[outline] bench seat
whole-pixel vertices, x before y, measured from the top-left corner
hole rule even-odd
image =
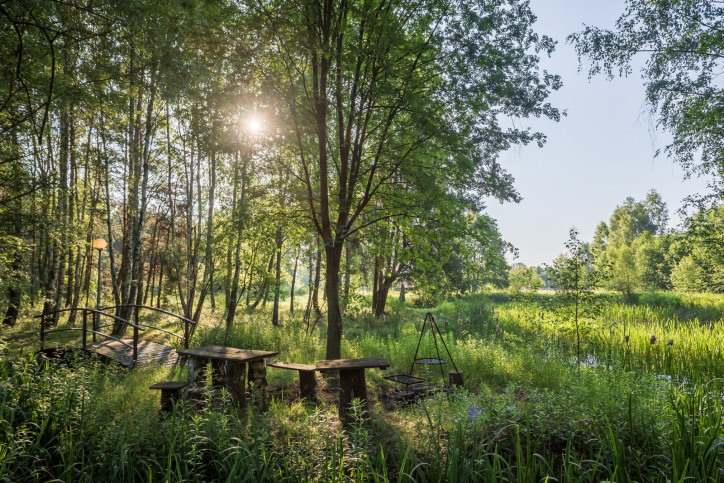
[[[312,365],[278,361],[267,361],[266,366],[271,367],[288,370],[295,370],[299,373],[300,387],[300,396],[303,398],[312,398],[316,397],[316,390],[317,386],[316,375],[316,367]]]

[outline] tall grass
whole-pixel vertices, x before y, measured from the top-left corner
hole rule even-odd
[[[391,385],[378,370],[368,371],[371,401],[368,415],[357,406],[355,422],[344,431],[339,425],[334,397],[324,393],[317,402],[287,400],[277,391],[267,413],[238,408],[225,393],[213,396],[200,408],[183,402],[167,417],[158,412],[158,394],[147,390],[155,381],[186,379],[185,368],[143,368],[129,371],[81,358],[64,365],[52,364],[33,354],[0,360],[0,478],[9,481],[61,480],[66,481],[478,481],[724,481],[723,382],[716,377],[723,368],[717,346],[722,343],[720,324],[684,317],[683,309],[674,302],[628,307],[610,298],[600,316],[587,321],[585,364],[578,368],[573,362],[573,338],[543,298],[514,301],[474,296],[444,302],[432,309],[456,366],[463,371],[466,389],[436,393],[409,407],[386,408],[380,403]],[[392,363],[389,373],[409,372],[426,310],[395,304],[384,321],[360,309],[358,318],[346,321],[343,357],[385,357]],[[325,357],[323,330],[308,331],[304,325],[289,318],[284,328],[272,328],[263,312],[241,316],[229,331],[219,325],[200,326],[193,345],[224,344],[238,347],[277,350],[281,360],[310,363]],[[292,383],[292,371],[270,371],[271,384]],[[435,356],[435,346],[429,338],[420,344],[420,356]],[[437,383],[453,366],[448,360],[442,376],[432,370],[429,378]],[[716,305],[716,299],[702,298],[702,304]]]

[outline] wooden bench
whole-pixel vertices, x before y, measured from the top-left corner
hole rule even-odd
[[[161,410],[169,412],[172,411],[173,405],[180,400],[181,390],[190,383],[183,381],[168,381],[166,382],[159,382],[149,387],[149,389],[157,390],[161,390]]]
[[[313,365],[276,361],[267,361],[266,366],[289,370],[294,370],[298,371],[300,384],[300,396],[303,398],[312,398],[316,397],[317,382],[315,372],[317,368]]]

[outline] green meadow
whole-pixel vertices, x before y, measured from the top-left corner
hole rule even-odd
[[[7,481],[600,481],[721,481],[724,477],[724,392],[722,354],[724,296],[704,295],[638,294],[634,304],[624,306],[615,295],[602,295],[600,316],[585,320],[581,361],[577,361],[571,324],[558,317],[554,295],[493,293],[443,301],[433,308],[390,301],[390,315],[378,319],[362,309],[346,326],[342,347],[343,357],[386,357],[392,365],[388,371],[368,370],[369,412],[357,407],[353,424],[343,428],[338,421],[334,391],[321,379],[317,401],[300,400],[292,371],[268,370],[272,399],[269,410],[262,413],[254,403],[240,409],[225,392],[212,396],[200,406],[183,400],[169,416],[159,411],[158,394],[147,387],[161,380],[185,380],[185,367],[140,367],[130,371],[77,354],[62,363],[51,362],[34,352],[34,343],[20,347],[11,340],[31,340],[37,320],[25,319],[8,335],[0,368],[0,472]],[[280,328],[269,325],[264,312],[248,313],[227,333],[222,322],[199,326],[192,345],[218,344],[278,350],[280,360],[310,363],[324,358],[324,326],[310,330],[298,315]],[[464,389],[434,391],[410,405],[392,405],[386,397],[395,385],[382,376],[408,372],[427,310],[432,312],[465,382]],[[431,338],[422,340],[420,354],[435,354]],[[433,371],[428,378],[441,387],[441,376]]]

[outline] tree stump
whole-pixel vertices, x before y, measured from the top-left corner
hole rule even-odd
[[[450,386],[457,386],[462,387],[463,385],[463,372],[459,370],[450,370],[449,373]]]
[[[260,404],[263,411],[268,410],[268,385],[266,375],[266,368],[263,360],[255,361],[249,362],[248,378],[250,390],[253,383],[253,388],[256,393],[258,398],[260,398]]]

